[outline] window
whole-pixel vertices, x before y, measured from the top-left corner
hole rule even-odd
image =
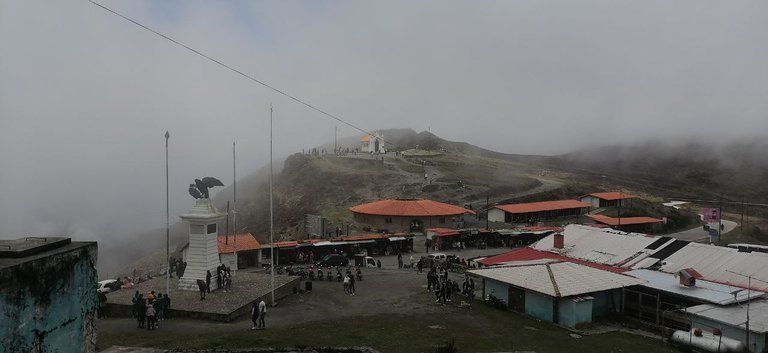
[[[207,227],[207,234],[211,234],[216,233],[217,229],[215,222],[214,224],[209,224]]]
[[[392,218],[390,217],[386,217],[385,219],[385,223],[387,224],[391,224],[392,222]]]

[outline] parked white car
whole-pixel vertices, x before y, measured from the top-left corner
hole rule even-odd
[[[113,279],[109,280],[105,280],[98,282],[97,292],[109,293],[120,288],[120,283],[117,281]]]
[[[447,259],[447,255],[443,253],[432,253],[427,256],[427,257],[432,259],[435,260],[444,261]]]

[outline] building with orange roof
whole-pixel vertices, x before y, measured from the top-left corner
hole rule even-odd
[[[637,232],[654,231],[658,230],[664,222],[664,220],[650,217],[611,217],[598,214],[586,216],[600,224],[606,225],[612,228],[625,231]]]
[[[631,206],[631,199],[637,198],[637,196],[628,193],[620,192],[600,192],[598,193],[592,193],[581,198],[581,201],[590,204],[592,208],[622,207]]]
[[[516,223],[529,223],[541,220],[580,216],[588,211],[590,204],[574,200],[558,200],[551,201],[511,204],[497,205],[488,211],[488,219],[493,222]]]
[[[260,251],[261,245],[255,237],[250,233],[244,233],[231,236],[218,236],[217,243],[220,262],[233,269],[237,269],[242,268],[258,266],[261,261]]]
[[[382,135],[377,132],[372,133],[374,134],[366,134],[360,138],[361,146],[361,151],[365,153],[382,153],[382,154],[386,152],[384,139]]]
[[[350,207],[355,222],[362,226],[390,231],[423,232],[425,228],[458,228],[463,222],[463,216],[467,214],[474,214],[474,211],[459,206],[423,199],[387,199]]]

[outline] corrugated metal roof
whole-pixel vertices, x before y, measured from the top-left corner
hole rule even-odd
[[[557,200],[555,201],[550,201],[514,204],[508,204],[493,206],[506,212],[515,214],[522,213],[539,212],[546,211],[561,210],[579,208],[588,208],[592,205],[575,200]]]
[[[486,266],[492,266],[508,264],[512,262],[527,261],[546,259],[562,261],[567,261],[607,271],[620,273],[626,271],[626,269],[587,261],[579,259],[575,259],[550,252],[536,250],[529,247],[525,247],[523,248],[518,248],[508,252],[478,260],[482,264]]]
[[[589,195],[592,196],[605,200],[612,200],[627,199],[636,198],[637,196],[626,193],[616,192],[603,192],[599,193],[593,193]]]
[[[519,262],[509,266],[474,270],[468,271],[473,274],[554,297],[566,297],[643,284],[645,280],[593,268],[569,262],[561,262],[541,263],[547,260],[535,260],[531,263]]]
[[[758,298],[766,296],[766,292],[752,291],[748,295],[748,291],[730,286],[704,280],[697,280],[695,286],[687,287],[679,284],[679,279],[673,274],[656,271],[642,269],[625,272],[625,274],[648,281],[644,286],[690,298],[719,305],[725,305],[737,302],[742,302],[748,298]],[[733,292],[738,291],[735,298]]]
[[[218,253],[233,253],[236,251],[242,251],[257,250],[261,248],[261,245],[251,233],[244,234],[239,234],[235,236],[219,236],[217,239]],[[234,248],[236,244],[237,249]]]
[[[635,233],[629,233],[608,229],[603,229],[576,224],[566,226],[563,232],[565,245],[563,249],[555,249],[553,245],[553,236],[551,235],[535,243],[532,247],[538,250],[556,252],[565,256],[610,265],[619,265],[641,254],[650,254],[656,251],[645,247],[656,241],[658,237]]]
[[[748,278],[728,271],[749,275],[756,279],[751,282],[752,289],[768,291],[768,253],[752,252],[753,253],[740,252],[736,249],[705,244],[695,243],[690,243],[665,259],[660,269],[665,272],[673,273],[686,268],[692,268],[699,272],[705,279],[719,283],[728,284],[744,288],[748,287]]]
[[[389,216],[453,216],[467,214],[475,214],[474,211],[453,205],[424,199],[386,199],[351,207],[350,210],[354,213]]]
[[[587,217],[591,218],[597,222],[613,226],[629,225],[644,224],[649,224],[662,223],[663,220],[650,217],[626,217],[616,218],[597,214],[592,215],[587,215]]]
[[[746,305],[741,305],[717,306],[709,304],[702,304],[685,309],[687,313],[730,325],[745,329],[746,315]],[[768,300],[762,300],[750,301],[750,331],[757,333],[763,333],[768,332]]]

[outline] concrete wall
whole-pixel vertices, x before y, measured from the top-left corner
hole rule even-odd
[[[599,208],[600,204],[600,199],[596,197],[592,196],[586,196],[579,201],[590,204],[593,209]]]
[[[526,291],[525,304],[525,313],[531,316],[545,321],[552,322],[553,320],[553,302],[551,297],[536,293],[537,292]]]
[[[723,336],[734,339],[746,344],[746,333],[745,329],[725,324],[707,318],[691,315],[692,327],[696,328],[700,328],[704,331],[712,332],[713,328],[720,328]],[[751,331],[749,350],[753,352],[763,352],[766,348],[766,333],[758,334]]]
[[[565,326],[575,328],[580,324],[593,322],[592,321],[593,300],[587,299],[575,300],[571,298],[561,298],[558,302],[558,323]]]
[[[95,242],[73,243],[44,253],[39,256],[31,256],[29,261],[0,269],[0,341],[0,353],[21,352],[95,352],[96,327],[94,323],[98,302],[96,293],[97,273],[95,268],[97,257],[97,246]]]
[[[592,306],[592,316],[597,317],[621,311],[621,289],[614,289],[614,290],[598,292],[590,294],[594,299]]]
[[[353,218],[356,223],[365,226],[370,226],[377,229],[386,229],[392,232],[400,231],[407,232],[410,230],[410,225],[412,221],[417,220],[422,221],[423,229],[430,228],[453,228],[454,226],[452,220],[454,217],[461,219],[462,215],[456,216],[432,217],[410,217],[390,216],[370,215],[355,213],[353,213]],[[386,222],[387,218],[391,218],[391,223]]]
[[[484,291],[486,297],[492,294],[497,298],[504,302],[504,303],[508,304],[508,284],[489,279],[486,279],[485,282],[485,293]]]
[[[493,208],[488,211],[488,220],[491,222],[505,222],[505,211],[502,210],[498,208]]]

